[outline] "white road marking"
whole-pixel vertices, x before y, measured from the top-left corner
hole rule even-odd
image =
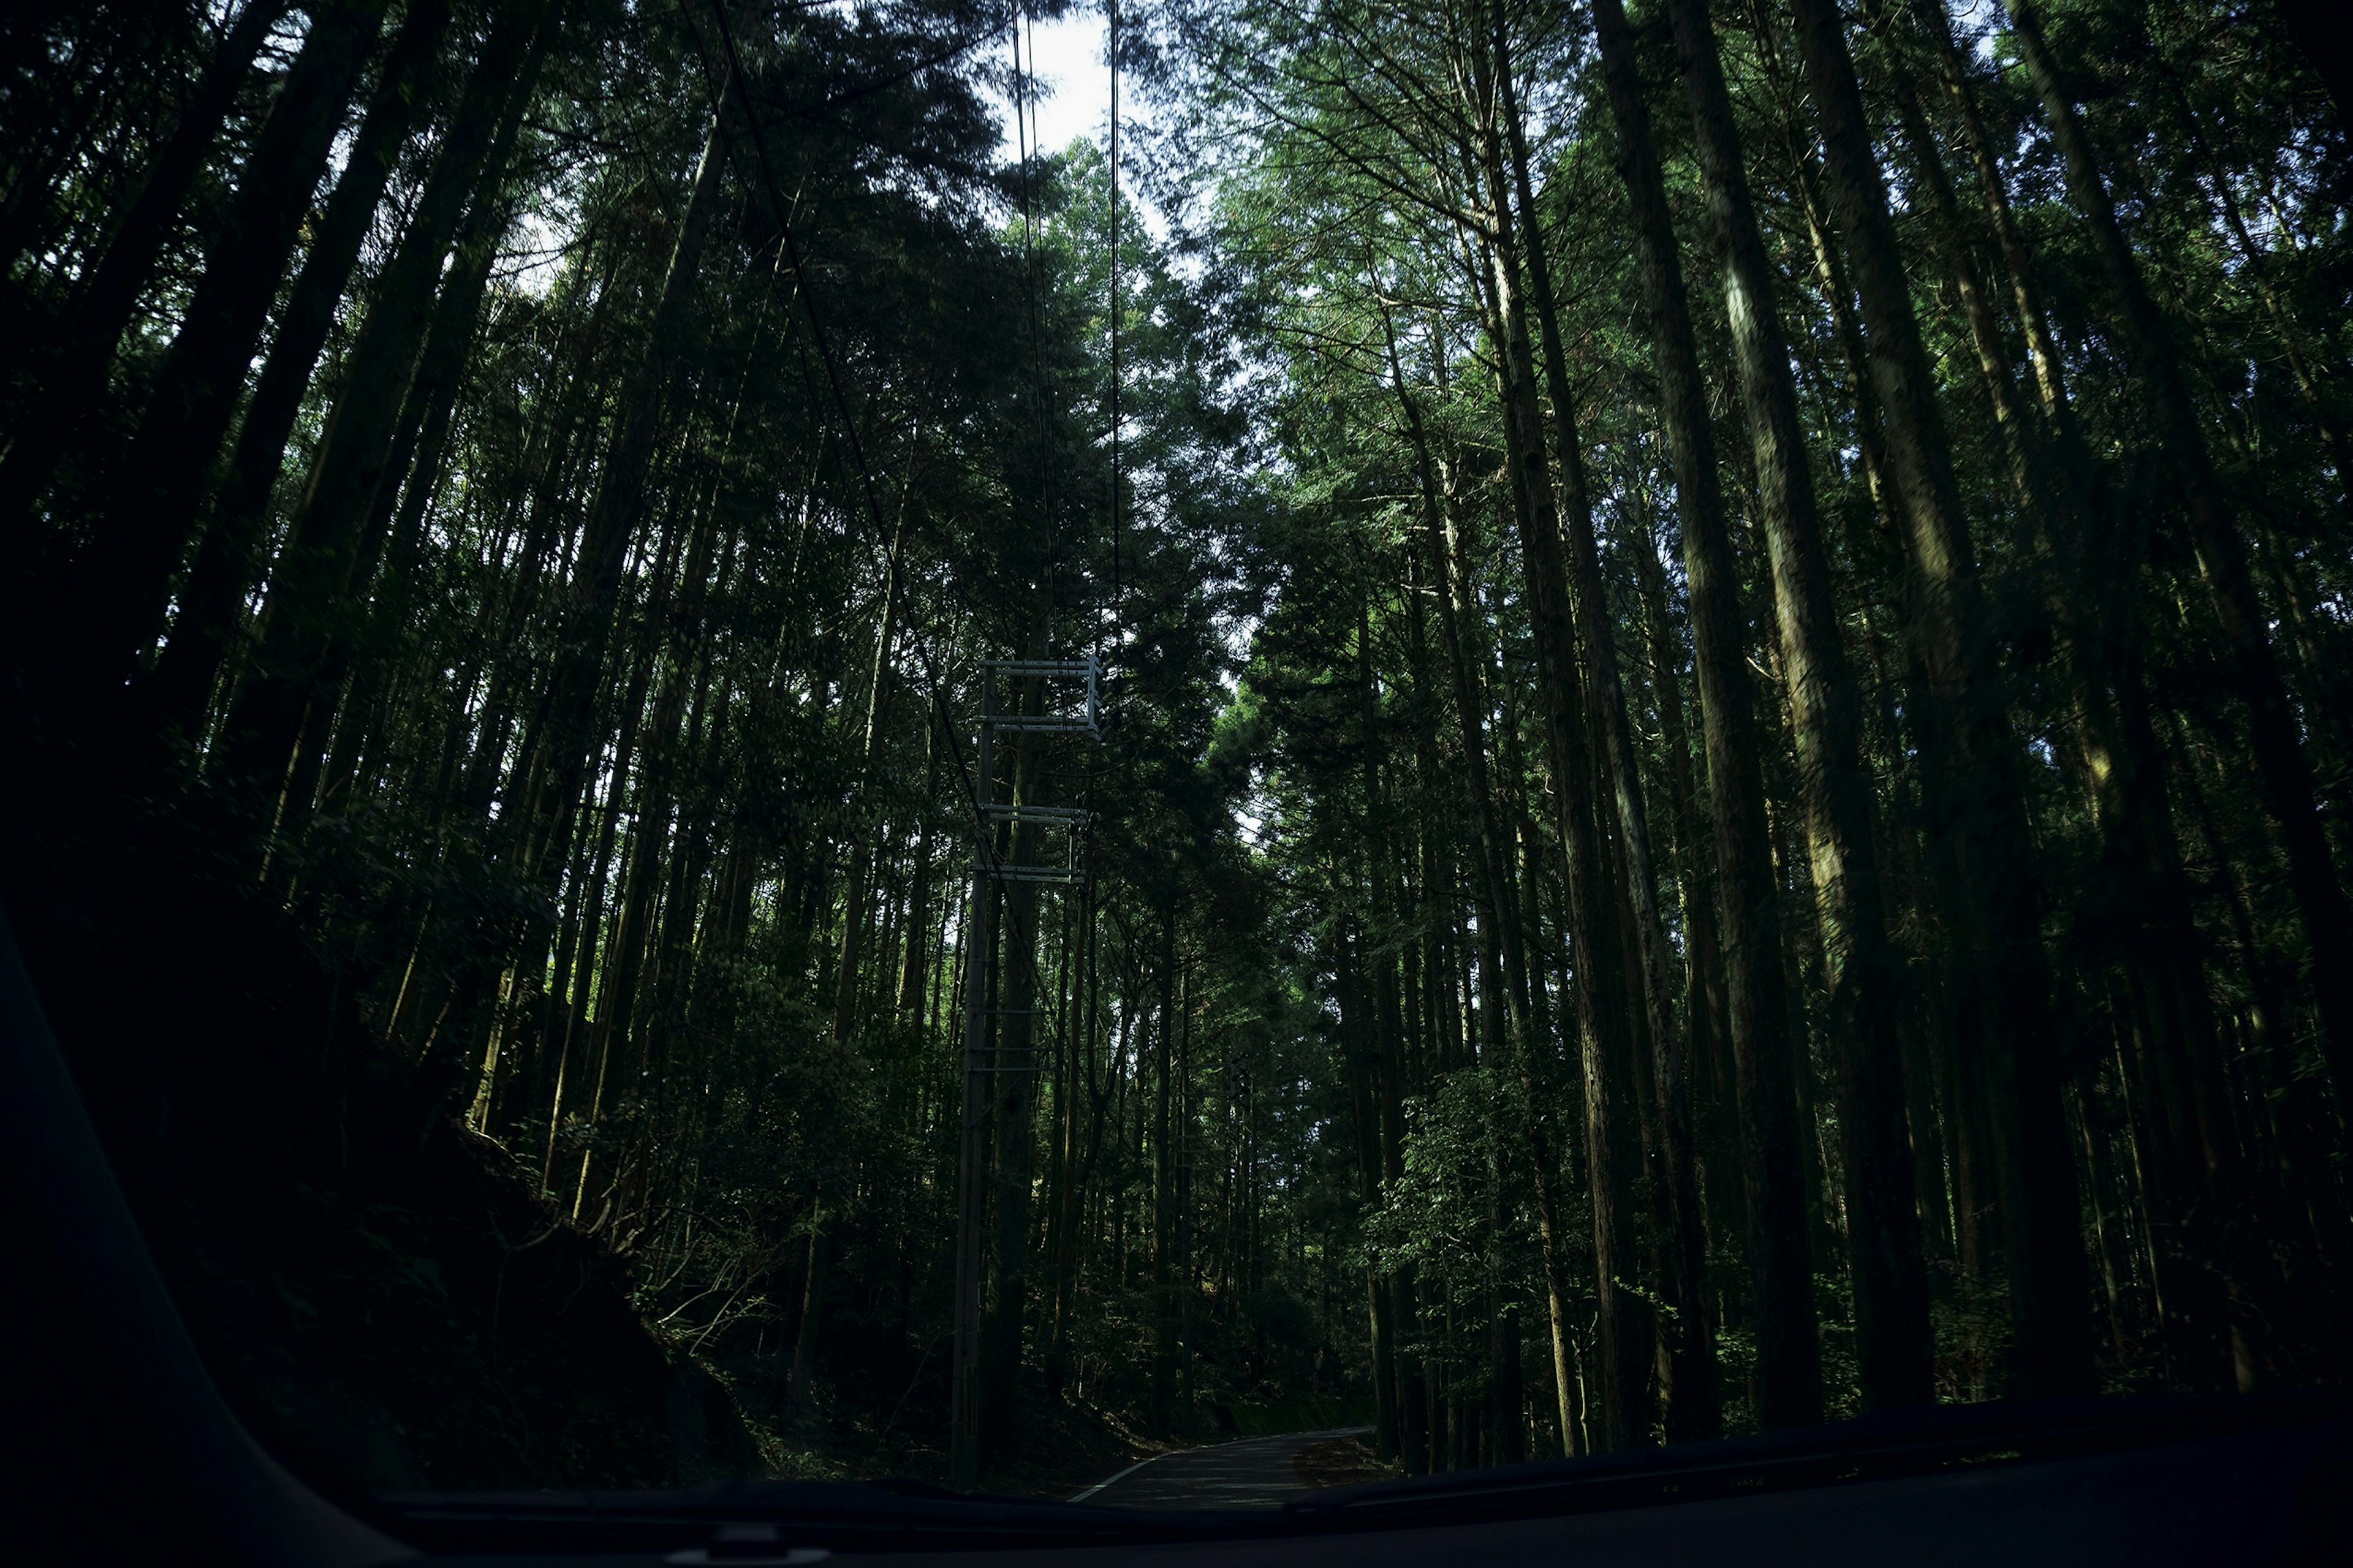
[[[1157,1459],[1166,1456],[1154,1455],[1078,1493],[1069,1500],[1075,1502],[1082,1501]]]

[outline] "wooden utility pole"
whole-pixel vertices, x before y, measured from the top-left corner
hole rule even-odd
[[[971,911],[967,923],[952,1400],[951,1476],[958,1486],[978,1481],[984,1392],[980,1369],[987,1175],[986,1131],[998,1099],[996,1075],[1039,1071],[1037,1061],[990,1061],[991,1016],[1000,1011],[988,981],[997,961],[997,884],[1015,882],[1066,884],[1083,880],[1073,851],[1086,814],[1082,808],[1041,805],[1020,797],[1002,806],[992,800],[995,741],[999,730],[1024,734],[1081,733],[1100,740],[1100,666],[1092,656],[1080,660],[987,660],[982,668],[982,702],[973,790],[975,845]],[[1008,863],[997,855],[993,838],[999,825],[1038,824],[1065,828],[1073,850],[1062,865]],[[1083,710],[998,713],[995,688],[1000,675],[1017,680],[1084,683]],[[1034,962],[1034,954],[1017,954],[1017,962]]]

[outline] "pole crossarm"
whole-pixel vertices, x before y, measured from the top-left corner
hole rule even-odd
[[[1034,732],[1078,732],[1099,738],[1099,721],[1092,713],[1082,715],[1040,714],[1037,715],[1011,714],[997,716],[992,721],[993,727],[1003,731]]]
[[[983,723],[1006,730],[1036,732],[1083,732],[1101,740],[1101,660],[1092,653],[1082,658],[1067,660],[990,659],[983,661],[984,678],[1038,679],[1050,681],[1065,680],[1084,682],[1083,713],[1077,715],[984,714]]]
[[[1083,658],[1071,660],[988,659],[982,661],[985,668],[1013,677],[1034,677],[1083,679],[1092,682],[1100,679],[1100,661],[1092,654]]]
[[[1055,807],[1028,805],[992,805],[984,809],[989,820],[1008,822],[1028,821],[1082,825],[1089,814],[1082,807]]]

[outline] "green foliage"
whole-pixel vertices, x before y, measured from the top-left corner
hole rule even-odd
[[[1588,16],[1345,0],[1153,6],[1125,23],[1129,78],[1149,95],[1127,168],[1088,143],[1004,163],[1003,16],[964,0],[849,7],[459,4],[315,364],[285,325],[345,163],[284,209],[304,221],[284,255],[227,223],[311,23],[280,23],[252,64],[234,62],[219,125],[175,142],[223,19],[211,7],[33,7],[0,50],[1,687],[30,761],[9,787],[34,860],[53,822],[138,820],[221,881],[250,890],[331,981],[334,1048],[421,1102],[412,1118],[505,1172],[492,1194],[368,1191],[303,1167],[304,1255],[240,1260],[220,1277],[267,1323],[307,1345],[354,1329],[353,1301],[419,1342],[437,1314],[465,1325],[417,1374],[448,1417],[390,1440],[399,1356],[360,1342],[325,1394],[252,1349],[248,1380],[291,1431],[343,1433],[354,1474],[447,1482],[943,1470],[966,1077],[992,1182],[984,1219],[987,1301],[1014,1329],[989,1462],[998,1476],[1058,1488],[1117,1452],[1124,1434],[1245,1434],[1378,1418],[1384,1457],[1438,1466],[1599,1443],[1666,1363],[1703,1342],[1720,1393],[1656,1434],[1761,1420],[1758,1237],[1803,1232],[1829,1410],[1862,1400],[1835,915],[1807,824],[1811,697],[1791,687],[1778,555],[1666,8],[1634,6],[1633,68],[1647,102],[1732,533],[1728,658],[1756,707],[1779,923],[1790,978],[1799,1178],[1753,1226],[1716,792],[1680,495],[1619,126]],[[2326,911],[2284,849],[2276,782],[2123,294],[2009,17],[1868,3],[1847,20],[1949,463],[2031,876],[2018,943],[2052,976],[2060,1185],[2080,1195],[2089,1386],[2192,1388],[2338,1376],[2345,1295],[2343,1023],[2331,1024]],[[2353,812],[2353,513],[2346,493],[2347,132],[2265,9],[2073,1],[2037,6],[2186,388],[2341,864]],[[1904,1014],[1890,1069],[1918,1191],[1937,1397],[1996,1397],[2021,1344],[2020,1121],[1999,1033],[1983,1023],[1938,703],[1854,271],[1785,5],[1707,6],[1777,288]],[[1085,807],[1073,884],[1004,894],[969,871],[985,660],[1099,656],[1101,742],[999,747],[992,798]],[[537,1244],[507,1233],[522,1209],[632,1326],[576,1418],[536,1437],[545,1368],[502,1366],[480,1257]],[[460,194],[498,235],[479,303],[463,253],[431,257],[423,295],[395,297],[434,175],[498,27],[546,27],[512,147]],[[237,407],[210,448],[186,454],[185,538],[111,497],[126,455],[156,437],[167,356],[214,339]],[[368,504],[334,522],[320,508],[370,335],[424,321],[393,425],[331,477]],[[649,1353],[756,1427],[757,1455],[650,1436]],[[234,514],[239,426],[275,374],[303,387],[262,516]],[[1590,516],[1599,586],[1535,579],[1546,516]],[[1620,1298],[1665,1361],[1603,1363]],[[206,280],[278,279],[248,331]],[[1005,898],[995,959],[974,950],[977,896]],[[169,211],[139,216],[173,165],[194,168]],[[982,824],[1000,856],[1037,851],[1031,831]],[[1600,1226],[1624,1223],[1615,1273],[1596,1278]],[[53,348],[128,321],[86,364]]]

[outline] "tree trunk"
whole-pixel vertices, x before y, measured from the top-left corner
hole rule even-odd
[[[1760,752],[1746,663],[1746,616],[1737,599],[1737,570],[1723,505],[1708,408],[1673,231],[1635,59],[1633,38],[1619,0],[1596,0],[1597,27],[1630,205],[1662,390],[1662,409],[1674,460],[1719,861],[1728,871],[1723,881],[1728,1000],[1744,1125],[1744,1169],[1750,1198],[1749,1254],[1758,1312],[1760,1416],[1769,1426],[1819,1418],[1819,1365],[1789,1079],[1790,1058],[1778,906],[1757,761]]]
[[[678,380],[702,259],[721,205],[725,120],[733,99],[732,84],[708,124],[687,205],[681,216],[647,336],[623,382],[595,496],[579,544],[564,616],[565,630],[543,704],[543,720],[533,763],[533,798],[516,803],[520,822],[556,821],[591,755],[595,693],[614,633],[624,565],[641,515],[663,402]],[[504,851],[528,868],[534,847],[512,840]]]
[[[1845,655],[1787,348],[1780,329],[1773,270],[1750,196],[1713,29],[1702,0],[1668,0],[1712,224],[1723,259],[1725,297],[1757,481],[1757,517],[1769,558],[1783,679],[1792,726],[1829,1002],[1824,1026],[1838,1074],[1850,1254],[1855,1291],[1861,1379],[1866,1407],[1924,1402],[1931,1398],[1932,1332],[1901,1086],[1897,966],[1891,949],[1873,834],[1872,780],[1861,755],[1861,693]],[[1769,1165],[1783,1204],[1801,1201],[1785,1184],[1797,1177],[1790,1058],[1784,1035],[1770,1080],[1759,1077],[1759,1098],[1769,1094],[1778,1153],[1760,1147],[1751,1163]],[[1820,1394],[1808,1300],[1806,1351],[1790,1343],[1784,1386],[1797,1394],[1767,1424],[1818,1419]],[[1764,861],[1749,870],[1770,879],[1760,780],[1746,824],[1723,822],[1727,790],[1716,788],[1720,831],[1755,833]],[[1726,733],[1725,750],[1753,756],[1753,740]],[[1784,1262],[1803,1264],[1802,1237]]]
[[[2198,560],[2249,719],[2260,794],[2282,841],[2286,869],[2311,949],[2311,981],[2340,1104],[2353,1103],[2353,921],[2315,799],[2311,770],[2298,735],[2300,722],[2282,679],[2268,633],[2268,619],[2249,572],[2246,546],[2218,474],[2185,377],[2171,325],[2158,309],[2117,217],[2089,136],[2059,75],[2031,0],[2010,0],[2012,30],[2065,163],[2069,192],[2086,222],[2117,309],[2118,325],[2157,423],[2161,447],[2175,471]]]
[[[1991,137],[1979,111],[1967,61],[1953,37],[1950,15],[1942,0],[1912,0],[1912,6],[1936,53],[1940,77],[1962,126],[1983,201],[2003,258],[2046,424],[2053,438],[2063,443],[2075,439],[2060,353],[2052,331],[2035,262],[2017,223]]]
[[[258,810],[262,826],[308,805],[285,787],[315,708],[333,702],[329,683],[353,613],[350,601],[357,563],[376,545],[365,530],[388,461],[398,413],[430,321],[446,257],[469,202],[490,197],[505,177],[505,163],[554,30],[535,5],[501,15],[401,244],[380,280],[288,534],[264,611],[261,644],[225,729],[222,772]]]
[[[1175,1037],[1176,1025],[1176,891],[1172,887],[1162,891],[1162,927],[1157,982],[1160,1026],[1155,1059],[1156,1079],[1152,1112],[1152,1184],[1153,1206],[1152,1293],[1155,1328],[1150,1413],[1155,1432],[1174,1431],[1177,1339],[1174,1238],[1175,1162],[1171,1147]]]
[[[1026,1317],[1039,1068],[1033,1008],[1038,999],[1038,883],[1018,880],[1008,885],[999,992],[1004,1010],[998,1020],[996,1087],[991,1098],[997,1113],[992,1266],[995,1294],[982,1331],[983,1443],[993,1454],[1009,1453],[1013,1442]],[[1011,800],[1016,806],[1039,804],[1044,770],[1034,734],[1023,731],[1015,749]],[[1034,820],[1013,825],[1009,859],[1015,864],[1037,864],[1041,833]],[[1045,711],[1042,679],[1025,679],[1019,711],[1034,715]],[[1033,643],[1023,657],[1042,659],[1046,649]]]
[[[1650,1305],[1621,1283],[1633,1278],[1633,1194],[1640,1153],[1634,1141],[1630,1026],[1623,974],[1611,955],[1622,952],[1594,796],[1585,693],[1567,613],[1557,513],[1554,510],[1514,250],[1496,245],[1492,267],[1514,490],[1563,841],[1567,847],[1572,942],[1581,960],[1573,993],[1584,1071],[1586,1134],[1604,1373],[1605,1444],[1612,1448],[1649,1439],[1651,1341]]]
[[[309,248],[280,318],[262,373],[247,407],[228,467],[185,579],[169,640],[146,684],[156,720],[191,735],[198,731],[256,568],[270,499],[302,400],[397,156],[432,91],[438,58],[449,19],[448,0],[421,0],[408,8],[332,193],[312,230]],[[156,528],[185,538],[203,500],[193,487],[169,499],[178,516],[159,519]]]
[[[849,1039],[857,1023],[857,984],[862,959],[870,887],[878,849],[872,841],[881,824],[869,822],[852,846],[851,874],[845,899],[842,953],[836,978],[831,1030],[837,1043]],[[852,786],[854,805],[863,805],[871,795],[874,765],[879,750],[900,585],[899,553],[903,532],[903,505],[886,560],[883,601],[878,619],[875,649],[869,671],[868,701],[856,774]]]
[[[163,631],[172,576],[186,549],[186,535],[277,289],[383,17],[384,0],[335,0],[316,5],[311,26],[238,176],[236,197],[207,254],[206,268],[157,373],[154,386],[76,574],[81,590],[67,596],[84,609],[71,634],[82,651],[75,662],[93,692],[110,693]]]
[[[37,395],[30,398],[0,460],[0,531],[20,537],[73,439],[83,416],[103,392],[119,347],[197,178],[262,47],[290,6],[290,0],[248,0],[190,92],[174,123],[47,352],[29,366],[38,383]]]
[[[818,1419],[811,1394],[815,1354],[820,1328],[824,1267],[827,1250],[822,1207],[812,1214],[800,1319],[795,1339],[786,1387],[786,1420],[792,1426],[805,1431],[815,1426]]]
[[[309,748],[297,766],[296,798],[309,795],[298,782],[304,772],[324,766],[323,805],[346,793],[360,748],[376,721],[376,700],[392,679],[411,605],[427,510],[436,489],[498,245],[515,210],[506,194],[488,192],[475,204],[456,243],[439,300],[406,398],[386,467],[363,538],[383,541],[381,571],[365,549],[354,570],[354,588],[369,601],[363,629],[343,643],[322,684],[340,686],[346,666],[354,671],[331,755]]]
[[[1535,1037],[1526,1011],[1532,985],[1507,843],[1497,817],[1495,798],[1487,775],[1485,702],[1465,651],[1461,621],[1471,612],[1458,529],[1443,501],[1420,413],[1405,387],[1392,335],[1385,338],[1391,375],[1415,450],[1430,558],[1435,567],[1442,637],[1451,680],[1468,791],[1473,803],[1480,870],[1505,972],[1502,992],[1511,1009],[1510,1066],[1518,1092],[1520,1136],[1533,1186],[1546,1287],[1556,1400],[1565,1433],[1570,1423],[1570,1381],[1567,1329],[1569,1293],[1550,1152],[1542,1128],[1534,1063]]]
[[[1960,1032],[1993,1087],[2008,1238],[2014,1388],[2022,1394],[2076,1393],[2091,1386],[2090,1330],[2073,1157],[2064,1124],[2059,1047],[2022,790],[2022,756],[2013,735],[1931,372],[1909,294],[1836,0],[1792,0],[1795,28],[1822,136],[1831,196],[1860,299],[1898,516],[1911,566],[1909,584],[1917,647],[1926,674],[1927,840],[1938,848],[1940,880],[1963,956]]]

